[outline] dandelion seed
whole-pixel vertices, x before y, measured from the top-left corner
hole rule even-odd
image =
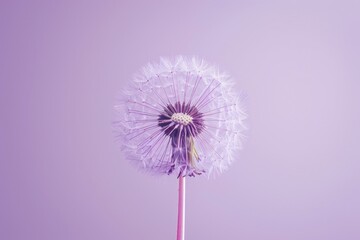
[[[149,64],[135,77],[130,86],[124,92],[121,103],[115,107],[120,116],[115,126],[122,140],[123,148],[128,158],[135,162],[141,168],[147,171],[158,174],[171,174],[175,173],[179,176],[194,176],[204,174],[210,175],[214,173],[219,173],[228,168],[233,160],[234,150],[241,147],[241,133],[245,129],[243,123],[246,116],[241,107],[241,103],[234,91],[233,86],[228,76],[219,72],[216,68],[209,66],[205,61],[195,58],[178,57],[174,60],[162,59],[159,64]]]

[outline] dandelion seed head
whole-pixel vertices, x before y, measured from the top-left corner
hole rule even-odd
[[[227,169],[234,159],[234,152],[240,148],[243,137],[245,114],[239,96],[235,93],[231,79],[216,68],[208,65],[205,61],[197,58],[186,58],[181,56],[171,60],[164,58],[160,59],[160,63],[152,63],[143,68],[141,73],[137,74],[121,95],[121,101],[115,106],[115,110],[118,114],[114,126],[121,141],[122,148],[127,158],[136,164],[139,168],[155,174],[174,174],[188,176],[219,173]]]

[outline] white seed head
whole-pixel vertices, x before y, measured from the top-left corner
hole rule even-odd
[[[119,100],[121,101],[116,108],[116,117],[114,123],[115,131],[121,140],[121,145],[126,157],[139,168],[150,173],[168,175],[174,173],[179,176],[196,176],[204,173],[208,176],[214,176],[226,170],[234,160],[243,140],[244,122],[246,114],[242,108],[241,99],[229,76],[202,60],[195,57],[189,58],[180,56],[173,59],[162,58],[159,63],[151,63],[144,67],[134,78],[124,90]]]
[[[193,119],[194,118],[189,115],[185,113],[174,113],[171,117],[171,119],[172,121],[186,126],[187,125],[191,123]]]

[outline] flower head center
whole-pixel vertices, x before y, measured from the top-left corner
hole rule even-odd
[[[171,119],[172,121],[186,126],[187,125],[191,123],[192,123],[193,117],[192,117],[189,115],[185,113],[174,113],[171,117]]]

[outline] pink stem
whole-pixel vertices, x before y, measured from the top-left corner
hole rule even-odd
[[[179,185],[178,204],[178,216],[177,235],[177,240],[184,240],[185,238],[185,176],[184,178],[181,174],[179,177]]]

